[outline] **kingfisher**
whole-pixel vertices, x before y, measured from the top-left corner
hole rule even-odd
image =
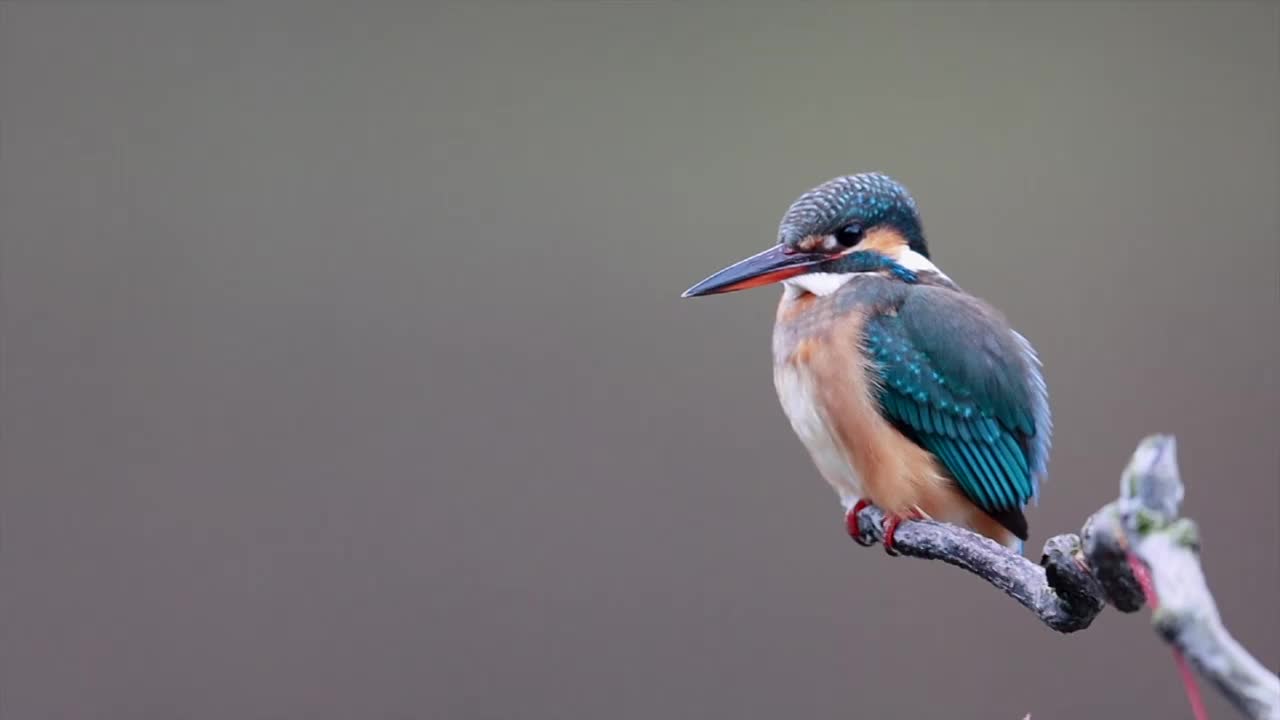
[[[904,186],[884,173],[865,173],[834,178],[800,195],[783,216],[774,246],[720,270],[687,290],[683,298],[725,293],[781,282],[782,286],[772,337],[774,386],[785,414],[821,474],[843,504],[847,532],[859,538],[857,514],[870,503],[885,513],[884,546],[892,553],[896,528],[905,520],[929,518],[968,528],[1020,553],[1029,532],[1024,510],[1036,500],[1047,471],[1052,425],[1047,389],[1036,350],[994,307],[962,289],[932,262],[916,202]]]

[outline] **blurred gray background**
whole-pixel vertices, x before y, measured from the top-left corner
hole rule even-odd
[[[769,339],[776,289],[691,301],[678,293],[718,267],[772,244],[779,216],[798,193],[834,175],[881,169],[915,191],[938,263],[962,285],[1002,307],[1044,356],[1058,425],[1049,485],[1032,521],[1031,553],[1114,496],[1119,472],[1143,434],[1176,432],[1211,580],[1230,628],[1272,668],[1280,664],[1280,464],[1276,428],[1280,322],[1280,14],[1275,3],[958,3],[805,5],[730,9],[727,4],[536,2],[459,4],[6,3],[0,7],[0,241],[3,359],[1,715],[7,720],[58,718],[971,718],[1188,717],[1170,655],[1141,616],[1103,615],[1088,632],[1060,637],[981,581],[940,564],[885,557],[845,538],[840,507],[788,427],[771,389]],[[1232,712],[1212,696],[1213,717]]]

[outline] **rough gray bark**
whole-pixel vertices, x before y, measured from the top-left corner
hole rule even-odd
[[[1280,720],[1280,678],[1270,672],[1230,635],[1222,621],[1202,570],[1199,557],[1199,534],[1193,520],[1177,517],[1184,490],[1177,467],[1175,440],[1171,437],[1153,436],[1140,443],[1122,479],[1120,499],[1103,509],[1118,535],[1122,533],[1134,557],[1147,569],[1153,593],[1153,623],[1159,635],[1184,655],[1206,679],[1248,717],[1270,720]]]
[[[1133,568],[1147,568],[1156,605],[1152,621],[1159,635],[1183,654],[1204,677],[1250,719],[1280,720],[1280,681],[1230,636],[1221,620],[1199,564],[1198,534],[1193,522],[1176,516],[1184,493],[1176,462],[1176,444],[1171,436],[1151,436],[1141,442],[1122,477],[1119,497],[1089,518],[1079,534],[1061,534],[1048,540],[1038,565],[988,539],[961,528],[930,520],[904,521],[894,533],[896,554],[942,561],[980,576],[1037,615],[1050,628],[1065,633],[1086,629],[1107,604],[1130,614],[1145,605],[1145,591]],[[884,515],[875,507],[867,507],[858,515],[859,544],[882,543]]]

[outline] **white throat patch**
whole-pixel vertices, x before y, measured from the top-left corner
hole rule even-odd
[[[854,277],[855,273],[810,273],[783,280],[785,296],[789,299],[794,298],[806,293],[812,294],[820,297],[830,295]]]
[[[946,278],[946,275],[939,270],[927,257],[915,251],[908,248],[903,248],[894,259],[897,263],[910,270],[918,272],[930,272]]]

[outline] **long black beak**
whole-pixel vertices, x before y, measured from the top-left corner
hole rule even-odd
[[[762,252],[740,261],[719,271],[685,291],[681,296],[686,298],[737,291],[770,284],[811,271],[812,266],[830,258],[825,255],[796,252],[781,243]]]

